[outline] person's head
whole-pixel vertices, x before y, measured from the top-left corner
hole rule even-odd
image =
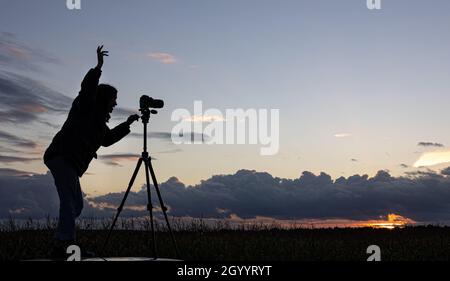
[[[110,85],[106,84],[99,84],[97,88],[97,101],[96,99],[97,108],[101,114],[104,114],[107,122],[109,119],[110,115],[117,104],[116,102],[117,96],[117,89],[114,87]]]

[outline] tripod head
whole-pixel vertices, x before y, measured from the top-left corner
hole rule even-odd
[[[140,98],[139,103],[140,107],[139,111],[142,113],[141,119],[144,124],[146,124],[149,122],[150,114],[157,114],[157,111],[149,108],[162,108],[164,105],[164,100],[154,99],[146,95],[142,95]]]
[[[150,117],[151,114],[157,114],[158,112],[157,110],[146,108],[142,108],[138,110],[141,112],[141,116],[140,117],[142,121],[143,124],[148,124]]]
[[[159,113],[155,110],[150,108],[162,108],[164,105],[164,100],[154,99],[146,95],[142,95],[140,98],[139,103],[140,107],[139,111],[141,112],[141,119],[144,126],[144,131],[143,138],[144,144],[143,148],[144,148],[142,155],[148,157],[147,148],[147,125],[149,121],[150,117],[151,114],[155,114]]]

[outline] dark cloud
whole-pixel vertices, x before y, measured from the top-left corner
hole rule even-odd
[[[18,146],[22,148],[35,148],[39,145],[33,141],[24,139],[6,132],[0,130],[0,141],[4,143],[8,143],[9,145]]]
[[[426,169],[424,170],[420,170],[405,172],[406,175],[410,177],[416,177],[427,176],[431,176],[435,175],[435,171],[432,170],[427,167],[419,167],[419,169]]]
[[[0,146],[0,152],[3,153],[20,153],[21,151],[6,147],[2,146]]]
[[[100,159],[114,160],[119,159],[134,159],[137,157],[139,157],[140,156],[136,154],[132,154],[124,153],[122,154],[120,153],[116,154],[108,154],[100,155],[99,158]]]
[[[4,66],[17,68],[16,69],[37,71],[41,69],[39,65],[42,63],[57,64],[62,62],[58,59],[45,51],[30,47],[26,45],[19,41],[17,37],[13,34],[8,32],[0,32],[0,64]]]
[[[429,147],[444,147],[444,145],[440,143],[426,142],[420,142],[419,141],[418,146]]]
[[[351,159],[350,160],[350,161],[355,162],[359,161],[358,160],[354,158],[353,158]]]
[[[254,171],[242,170],[233,175],[214,176],[198,185],[187,187],[175,178],[171,178],[160,186],[165,202],[170,208],[170,214],[177,216],[224,218],[234,213],[243,218],[253,218],[257,216],[273,217],[279,219],[329,219],[336,218],[362,220],[375,219],[379,216],[391,213],[396,213],[417,221],[435,221],[450,220],[450,178],[442,175],[426,172],[409,177],[393,177],[386,171],[379,171],[376,176],[370,178],[366,175],[354,175],[347,178],[341,177],[333,181],[329,175],[322,173],[317,176],[309,172],[304,172],[299,179],[284,179],[273,177],[267,173],[259,173]],[[123,193],[116,193],[92,198],[94,202],[118,206]],[[126,202],[133,206],[145,206],[146,194],[144,189],[138,192],[133,192],[133,196]],[[110,208],[110,212],[114,213],[114,208]],[[140,213],[145,216],[145,211]]]
[[[41,218],[47,216],[45,215],[57,216],[59,207],[59,202],[56,190],[53,184],[53,179],[50,173],[43,175],[23,175],[19,177],[17,176],[2,176],[0,179],[0,217],[5,218],[12,216],[20,218],[28,218],[26,217]]]
[[[19,123],[23,124],[35,121],[40,121],[43,114],[59,114],[68,112],[72,99],[45,86],[40,82],[36,81],[25,76],[4,71],[0,71],[0,98],[2,101],[0,108],[0,122],[10,122],[15,124]]]
[[[147,137],[150,138],[158,139],[170,142],[172,142],[172,133],[168,132],[151,132],[147,134]],[[206,141],[210,138],[210,136],[206,134],[193,132],[187,132],[182,136],[185,140],[189,140],[193,141],[197,138]],[[130,136],[137,138],[143,138],[143,134],[141,133],[131,133]],[[175,138],[179,139],[181,137],[177,135],[174,135],[174,139]]]
[[[0,218],[8,218],[11,216],[17,218],[43,218],[49,215],[52,217],[57,217],[59,208],[59,201],[56,189],[52,175],[48,172],[45,174],[38,174],[12,169],[0,169]],[[93,210],[86,199],[84,199],[86,214],[93,214]]]
[[[416,221],[437,222],[450,220],[450,176],[434,173],[430,171],[411,173],[407,176],[397,177],[391,176],[388,171],[379,171],[373,178],[366,175],[355,175],[334,180],[326,173],[315,174],[305,171],[298,179],[288,179],[273,177],[269,173],[241,170],[234,174],[214,176],[194,186],[187,186],[174,177],[160,184],[160,190],[171,215],[211,218],[225,218],[233,214],[243,218],[254,218],[258,216],[270,217],[278,219],[331,219],[335,218],[361,220],[376,219],[389,213],[395,213]],[[0,179],[0,215],[4,217],[12,213],[38,216],[57,211],[56,193],[53,186],[53,180],[50,175],[28,175],[19,172],[7,171]],[[85,216],[112,216],[125,193],[121,192],[108,194],[91,198],[86,202]],[[145,206],[147,199],[145,189],[130,192],[123,216],[146,216]]]
[[[10,156],[0,155],[0,163],[8,163],[19,162],[23,163],[28,162],[39,160],[41,160],[41,158],[30,158],[24,157]]]
[[[448,167],[446,168],[442,170],[441,171],[442,176],[443,175],[450,176],[450,167]]]
[[[34,173],[20,170],[7,168],[0,168],[0,177],[14,177],[29,176],[34,175]]]
[[[171,140],[171,133],[167,132],[149,132],[148,134],[147,132],[147,137],[150,138],[165,140]],[[142,139],[143,137],[143,133],[130,133],[129,136]]]
[[[408,168],[409,166],[405,164],[401,163],[403,164],[398,165],[403,168]]]
[[[181,149],[176,148],[178,149],[172,149],[160,151],[155,152],[153,153],[159,154],[163,154],[176,153],[184,151]]]
[[[123,161],[136,161],[140,156],[136,154],[132,154],[124,153],[121,154],[119,153],[115,154],[108,154],[100,155],[99,154],[98,159],[103,161],[105,164],[113,166],[121,166],[120,162]]]
[[[341,177],[334,181],[325,172],[317,176],[309,172],[304,172],[299,179],[284,179],[273,177],[269,174],[246,170],[242,170],[233,175],[214,176],[198,185],[187,187],[175,178],[171,178],[166,182],[161,184],[161,191],[166,203],[170,208],[170,215],[182,216],[224,218],[232,214],[245,218],[253,218],[257,216],[263,216],[281,219],[326,219],[337,218],[361,220],[374,219],[381,215],[396,213],[417,221],[438,221],[450,219],[450,178],[435,173],[424,173],[411,177],[393,177],[386,171],[379,171],[376,176],[370,178],[366,175],[354,175],[347,178]],[[98,203],[102,202],[116,206],[120,201],[123,195],[118,193],[97,197],[92,200]],[[145,189],[134,193],[128,202],[130,205],[145,206]]]

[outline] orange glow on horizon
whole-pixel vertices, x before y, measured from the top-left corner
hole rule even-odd
[[[380,228],[393,229],[399,227],[404,227],[408,224],[413,224],[416,222],[412,220],[403,216],[391,213],[387,215],[385,220],[380,220],[368,221],[365,226],[368,227],[376,228]]]
[[[336,227],[341,228],[361,228],[363,227],[392,229],[404,227],[408,225],[415,225],[417,222],[413,220],[394,213],[389,213],[388,215],[382,216],[375,220],[365,220],[357,221],[345,219],[326,219],[322,220],[318,219],[290,220],[282,220],[269,217],[264,217],[258,216],[252,219],[247,219],[241,218],[233,213],[226,219],[201,219],[207,222],[212,223],[219,221],[226,221],[232,225],[263,225],[289,229],[294,228],[332,228]],[[188,217],[179,218],[182,219],[191,220],[196,218]]]

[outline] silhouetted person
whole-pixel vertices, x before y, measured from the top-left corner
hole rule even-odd
[[[60,201],[59,217],[57,229],[55,236],[56,245],[60,245],[61,249],[75,242],[75,220],[81,213],[83,206],[83,198],[79,179],[87,169],[92,159],[97,157],[96,152],[101,146],[109,146],[119,141],[130,132],[130,125],[140,117],[136,115],[130,115],[126,121],[111,129],[106,125],[110,118],[110,114],[116,105],[117,91],[113,86],[99,83],[104,56],[108,56],[108,52],[103,50],[103,46],[98,46],[97,51],[98,65],[88,71],[81,84],[81,89],[78,95],[74,100],[67,118],[61,129],[54,137],[44,155],[44,162],[52,173]]]

